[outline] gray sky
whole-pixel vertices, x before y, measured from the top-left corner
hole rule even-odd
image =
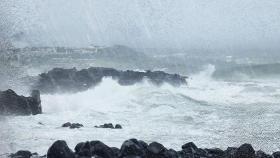
[[[213,50],[218,49],[234,50],[243,49],[266,50],[280,50],[280,0],[24,0],[20,1],[14,0],[0,0],[3,2],[1,7],[6,9],[13,8],[13,13],[0,14],[0,16],[9,16],[9,22],[15,27],[11,27],[14,31],[13,37],[32,45],[53,45],[76,46],[88,46],[89,44],[104,45],[123,44],[136,47],[156,47],[163,48],[168,47],[172,48],[205,49]]]

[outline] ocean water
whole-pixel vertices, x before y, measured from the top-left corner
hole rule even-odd
[[[205,148],[218,147],[225,149],[229,146],[238,146],[244,143],[251,143],[255,149],[259,149],[269,152],[280,150],[279,140],[280,142],[280,81],[276,79],[263,79],[245,80],[237,82],[213,79],[212,75],[215,70],[215,66],[209,65],[201,72],[191,75],[188,80],[188,85],[177,87],[173,87],[167,84],[158,87],[151,84],[147,81],[130,86],[122,86],[110,78],[104,78],[101,84],[94,88],[81,92],[73,94],[63,94],[41,95],[43,114],[32,116],[16,116],[0,117],[0,154],[14,152],[18,150],[29,150],[44,155],[52,143],[56,140],[66,140],[69,146],[73,149],[77,143],[89,140],[100,140],[110,146],[120,147],[123,141],[127,139],[134,138],[140,139],[148,142],[157,141],[169,148],[179,150],[184,143],[192,141],[196,143],[199,147]],[[106,129],[94,128],[95,125],[105,124],[104,123],[122,124],[123,129]],[[85,127],[78,129],[74,129],[62,128],[61,125],[66,122],[73,122],[82,123]]]

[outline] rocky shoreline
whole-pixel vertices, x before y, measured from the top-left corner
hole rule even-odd
[[[33,90],[30,97],[21,96],[17,94],[13,90],[9,89],[5,91],[0,91],[0,114],[3,115],[31,115],[41,114],[42,112],[41,102],[40,95],[40,91],[36,90]]]
[[[40,74],[37,82],[33,84],[33,89],[37,89],[41,91],[41,93],[67,93],[83,91],[87,90],[97,85],[101,82],[104,77],[110,77],[115,80],[121,85],[132,85],[145,79],[149,80],[152,83],[156,85],[160,85],[164,83],[168,83],[174,86],[179,86],[185,84],[187,84],[186,79],[188,77],[175,74],[171,74],[161,71],[151,71],[149,70],[141,72],[139,71],[125,70],[127,71],[117,70],[113,68],[91,67],[87,69],[78,70],[75,68],[71,69],[55,68],[45,73]]]
[[[229,147],[225,150],[217,148],[203,149],[196,146],[193,142],[189,142],[183,145],[181,150],[177,151],[165,147],[161,144],[157,142],[153,142],[149,144],[141,140],[133,139],[128,140],[124,141],[120,148],[114,147],[110,147],[102,142],[97,140],[84,142],[79,143],[75,146],[74,151],[68,147],[67,143],[63,140],[58,140],[53,143],[44,156],[40,156],[36,153],[31,153],[30,151],[26,151],[22,150],[8,156],[8,157],[13,158],[45,158],[43,157],[52,158],[280,158],[280,152],[275,152],[271,155],[267,154],[261,150],[255,151],[251,144],[244,144],[239,147]]]

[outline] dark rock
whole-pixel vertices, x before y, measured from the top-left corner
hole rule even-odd
[[[83,125],[78,123],[72,123],[68,122],[66,123],[65,123],[61,126],[64,127],[69,127],[70,129],[79,128],[83,127]]]
[[[260,150],[256,152],[256,158],[271,158],[273,157]]]
[[[8,157],[15,158],[30,158],[32,155],[33,154],[29,151],[23,150],[19,150],[21,151],[18,151],[14,154],[12,154]]]
[[[83,127],[83,125],[78,123],[72,123],[70,127],[70,129],[79,128]]]
[[[179,157],[176,151],[172,149],[169,149],[167,152],[167,157],[170,158],[178,158]]]
[[[116,124],[115,127],[115,129],[122,129],[122,126],[120,124]]]
[[[207,155],[208,157],[219,158],[224,158],[225,156],[225,152],[222,150],[218,148],[215,148],[211,149],[205,149],[206,153],[207,151]]]
[[[80,156],[91,157],[92,153],[91,155],[91,147],[90,142],[86,141],[88,142],[82,142],[76,145],[75,150],[76,154],[78,154]]]
[[[182,147],[183,150],[179,152],[178,151],[179,156],[184,157],[195,157],[197,155],[197,151],[198,149],[196,145],[192,142],[191,142],[184,144]]]
[[[96,157],[109,158],[113,158],[117,156],[115,155],[119,153],[117,151],[115,148],[114,150],[103,143],[99,141],[93,141],[89,142],[83,142],[76,145],[75,150],[76,154],[80,156],[89,157]]]
[[[70,149],[64,140],[59,140],[55,142],[54,142],[50,148],[48,149],[47,156],[49,158],[75,158],[74,152]]]
[[[119,149],[116,147],[111,147],[111,148],[113,152],[115,157],[119,157],[118,156],[120,153],[120,149]]]
[[[193,148],[191,149],[196,150],[198,149],[196,145],[192,142],[190,142],[185,144],[182,146],[183,151],[185,149]]]
[[[157,158],[155,157],[161,158],[165,158],[165,157],[167,158],[168,157],[168,153],[166,148],[161,144],[156,142],[151,142],[153,143],[150,143],[147,149],[148,153],[147,151],[147,156],[150,158]]]
[[[116,80],[117,80],[119,84],[124,85],[131,85],[141,81],[145,78],[149,80],[154,84],[159,85],[165,82],[169,83],[175,86],[180,86],[178,85],[186,84],[186,77],[175,74],[169,74],[162,71],[148,71],[144,72],[130,71],[122,71],[111,68],[93,67],[87,69],[83,69],[79,71],[76,68],[70,69],[55,68],[46,73],[39,74],[39,79],[37,83],[33,87],[40,90],[42,93],[71,92],[83,91],[95,86],[101,82],[103,77],[111,77]]]
[[[99,156],[103,158],[114,158],[115,156],[115,152],[109,147],[103,143],[99,141],[92,141],[90,142],[91,148],[91,152],[92,156]]]
[[[249,144],[244,144],[240,146],[236,151],[234,155],[234,158],[255,158],[255,151],[251,145]]]
[[[144,145],[143,147],[143,143],[138,141],[137,139],[128,139],[130,140],[126,140],[122,145],[120,151],[120,157],[136,157],[136,156],[144,158],[146,157],[147,149]]]
[[[117,129],[122,129],[122,126],[120,124],[116,124],[114,128],[114,125],[111,123],[105,123],[105,124],[97,126],[94,127],[97,128],[104,128]]]
[[[275,152],[272,154],[273,158],[280,158],[280,151],[276,151],[278,152]]]
[[[225,157],[228,158],[233,158],[235,153],[237,150],[237,148],[235,147],[228,147],[225,152]]]
[[[106,124],[99,126],[102,128],[114,128],[113,124],[111,123],[106,123]]]
[[[0,114],[9,115],[9,114],[22,115],[29,115],[34,114],[32,115],[41,114],[42,112],[40,96],[40,95],[39,91],[36,90],[32,91],[32,96],[30,97],[26,97],[17,95],[13,90],[10,89],[5,91],[0,91]]]
[[[69,122],[65,123],[61,126],[64,127],[70,127],[72,124]]]

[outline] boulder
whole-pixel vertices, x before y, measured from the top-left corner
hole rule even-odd
[[[273,157],[260,150],[259,149],[256,153],[256,158],[271,158]]]
[[[111,148],[106,145],[100,141],[93,141],[89,142],[83,142],[76,145],[75,150],[76,154],[81,157],[95,157],[110,158],[114,158],[118,156],[115,154],[118,154],[117,149],[113,148]]]
[[[16,153],[10,155],[9,157],[12,158],[31,158],[32,154],[30,151],[24,150],[19,150],[21,151],[17,151]]]
[[[280,158],[280,151],[276,151],[278,152],[275,152],[272,154],[273,158]]]
[[[122,129],[122,126],[120,124],[116,124],[115,127],[115,129]]]
[[[139,141],[136,139],[128,139],[130,140],[126,140],[122,145],[120,151],[120,155],[118,156],[123,157],[138,157],[145,158],[147,155],[147,148],[146,144],[141,141]]]
[[[67,143],[63,140],[58,140],[54,142],[48,150],[47,153],[47,158],[75,158],[75,155],[73,151],[68,147]]]
[[[157,142],[152,142],[152,144],[151,142],[147,148],[147,156],[150,158],[168,158],[169,154],[168,155],[168,150],[161,144]]]
[[[17,95],[13,90],[9,89],[5,91],[0,91],[0,114],[9,115],[31,115],[41,114],[42,112],[40,96],[40,92],[37,90],[33,90],[30,97],[26,97]]]
[[[251,144],[244,144],[242,145],[238,148],[237,149],[235,153],[234,154],[234,158],[255,158],[255,151],[252,146]]]

